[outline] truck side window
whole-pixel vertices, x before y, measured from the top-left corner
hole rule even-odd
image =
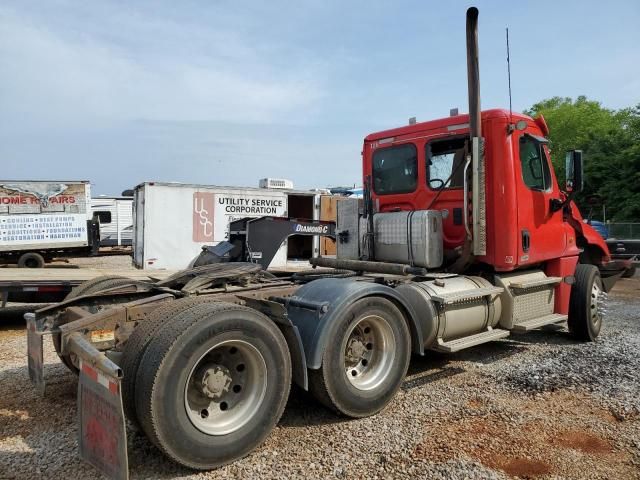
[[[393,194],[414,192],[417,182],[417,150],[414,144],[405,144],[401,145],[378,149],[374,152],[372,161],[373,177],[373,185],[374,191],[378,194]]]
[[[551,185],[551,179],[549,167],[542,149],[543,143],[528,135],[522,135],[519,140],[520,158],[523,181],[530,189],[544,191],[549,189]]]
[[[459,188],[463,187],[464,178],[465,148],[466,138],[456,138],[430,142],[426,144],[427,180],[429,187],[433,189],[450,188]]]

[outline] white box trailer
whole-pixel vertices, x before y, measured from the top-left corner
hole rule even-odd
[[[97,249],[97,228],[92,222],[90,187],[89,181],[22,181],[0,180],[0,258],[6,262],[18,262],[19,266],[38,267],[54,256],[90,254]]]
[[[131,246],[133,237],[133,197],[116,197],[100,196],[92,198],[91,203],[94,218],[97,218],[100,224],[100,246],[105,247],[114,247]]]
[[[229,222],[246,217],[279,216],[315,220],[319,219],[320,193],[312,191],[233,187],[156,182],[144,182],[134,189],[134,215],[133,262],[136,267],[147,269],[184,269],[201,252],[203,245],[215,245],[229,238]],[[270,269],[283,269],[308,268],[308,259],[317,256],[320,246],[319,237],[291,236],[282,245],[270,265]]]

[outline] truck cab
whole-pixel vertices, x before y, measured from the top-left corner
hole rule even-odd
[[[485,186],[486,254],[475,257],[475,262],[499,272],[506,272],[570,258],[574,269],[581,251],[588,250],[599,263],[609,261],[609,253],[605,243],[590,226],[583,223],[576,206],[571,202],[559,209],[567,194],[561,190],[550,159],[546,123],[542,117],[532,118],[500,109],[482,111],[481,119],[484,138]],[[380,212],[411,210],[439,210],[442,214],[445,264],[450,264],[458,257],[467,237],[469,215],[465,215],[465,180],[470,174],[466,159],[470,154],[469,115],[457,115],[370,134],[364,139],[363,168],[365,185],[369,179],[374,207]]]

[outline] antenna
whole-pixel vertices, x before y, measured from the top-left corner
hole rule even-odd
[[[511,86],[510,63],[510,59],[509,36],[509,30],[507,26],[506,31],[506,35],[507,57],[508,79],[509,108],[510,112],[510,124],[513,124],[512,117],[512,99]]]

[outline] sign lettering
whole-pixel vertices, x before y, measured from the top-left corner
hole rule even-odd
[[[287,200],[285,194],[277,195],[267,195],[255,192],[254,194],[248,193],[243,194],[239,193],[220,194],[216,194],[215,205],[215,215],[216,221],[214,227],[214,241],[219,242],[229,239],[229,223],[242,218],[267,216],[282,217],[286,215],[287,207]]]
[[[305,225],[297,224],[295,228],[295,232],[305,233],[309,233],[324,234],[328,232],[328,225]]]

